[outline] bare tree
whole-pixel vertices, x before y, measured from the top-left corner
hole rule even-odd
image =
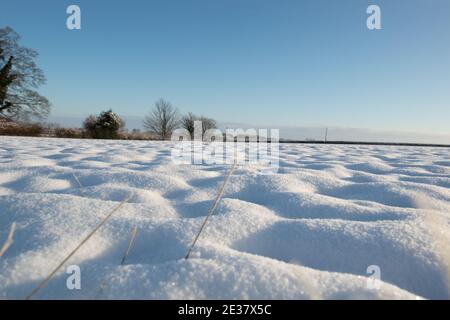
[[[0,28],[0,116],[6,118],[20,120],[27,120],[31,117],[42,118],[48,116],[50,109],[50,102],[36,91],[39,86],[45,84],[46,79],[42,70],[36,65],[35,60],[37,56],[37,52],[31,49],[19,45],[20,36],[12,29],[7,27],[5,28]]]
[[[191,139],[194,138],[194,132],[195,126],[194,128],[195,123],[198,119],[194,114],[189,112],[187,115],[183,116],[181,120],[181,124],[182,128],[186,129],[189,133],[191,137]]]
[[[177,127],[179,124],[179,115],[177,109],[169,102],[162,99],[156,102],[155,107],[149,115],[145,118],[143,122],[144,126],[149,132],[154,134],[158,136],[162,139],[169,139],[172,133]]]
[[[203,138],[205,134],[208,130],[217,128],[217,124],[215,120],[213,119],[202,116],[201,118],[200,116],[200,120],[202,123],[202,136]]]
[[[201,122],[202,126],[202,136],[203,138],[207,130],[217,128],[217,125],[215,120],[203,116],[199,117],[192,113],[188,113],[188,114],[184,116],[181,120],[181,126],[185,129],[190,133],[191,138],[194,138],[195,124],[196,121]]]

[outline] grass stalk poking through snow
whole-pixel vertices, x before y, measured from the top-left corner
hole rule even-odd
[[[125,252],[121,262],[121,264],[122,266],[125,262],[134,243],[137,233],[137,226],[133,227],[130,240],[126,251]]]
[[[9,248],[12,244],[13,242],[13,238],[15,231],[16,227],[16,223],[14,222],[11,226],[9,234],[6,241],[0,250],[0,259]]]
[[[191,253],[197,241],[207,222],[210,217],[213,213],[217,205],[221,198],[224,191],[226,185],[230,177],[234,171],[236,167],[236,161],[235,161],[232,166],[230,170],[226,176],[224,181],[214,201],[211,206],[203,223],[193,242],[188,251],[185,257],[185,259],[189,259]]]
[[[116,212],[127,202],[128,202],[132,195],[126,198],[107,215],[91,232],[91,233],[84,238],[80,243],[62,262],[43,280],[26,298],[26,301],[30,299],[41,289],[46,285],[57,272],[75,253],[94,235],[107,221],[112,215]]]
[[[84,187],[83,186],[76,175],[74,174],[76,173],[72,173],[72,174],[74,178],[77,182],[80,188]]]
[[[124,265],[125,262],[134,243],[137,233],[137,226],[133,227],[131,234],[131,237],[127,248],[125,252],[120,265]],[[104,293],[108,286],[107,280],[105,278],[101,283],[99,287],[98,292],[95,298],[98,299]]]

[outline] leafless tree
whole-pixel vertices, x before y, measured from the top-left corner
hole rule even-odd
[[[207,130],[217,128],[217,125],[215,120],[203,116],[199,117],[192,113],[188,113],[188,114],[184,116],[181,120],[181,126],[189,132],[191,136],[191,138],[194,138],[195,122],[197,121],[201,122],[202,126],[202,136],[203,138]]]
[[[194,137],[195,121],[199,119],[194,115],[195,114],[189,112],[187,115],[183,116],[181,120],[181,124],[182,128],[186,129],[189,133],[192,139]]]
[[[202,123],[202,136],[203,138],[207,130],[213,129],[217,128],[217,124],[215,120],[213,119],[202,116],[201,118],[200,116],[200,120]]]
[[[0,116],[6,118],[18,120],[27,120],[32,117],[43,118],[49,114],[50,108],[50,102],[36,91],[39,86],[45,84],[46,79],[42,70],[36,65],[35,60],[37,56],[37,52],[31,49],[19,45],[20,36],[12,29],[7,27],[5,28],[0,28]]]
[[[177,109],[169,102],[162,99],[157,101],[154,108],[149,115],[145,118],[143,122],[144,126],[149,132],[154,134],[163,139],[170,139],[172,132],[176,129],[179,124],[179,115]]]

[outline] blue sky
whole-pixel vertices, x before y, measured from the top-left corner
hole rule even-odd
[[[450,134],[450,0],[343,1],[257,0],[131,0],[125,1],[1,0],[0,26],[11,25],[22,37],[22,43],[40,52],[39,63],[49,81],[41,90],[53,103],[52,114],[58,116],[77,115],[82,116],[109,108],[124,116],[144,116],[159,97],[167,98],[183,112],[189,111],[213,117],[220,121],[277,126],[331,126]],[[71,4],[80,5],[82,12],[82,31],[69,31],[66,27],[66,7]],[[382,11],[382,30],[371,31],[366,28],[366,9],[369,4],[378,4]]]

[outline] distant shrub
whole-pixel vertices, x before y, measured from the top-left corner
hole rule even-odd
[[[134,129],[130,132],[121,132],[119,135],[119,139],[128,140],[159,140],[158,136],[155,135],[147,132],[141,132],[141,131],[137,129]]]
[[[0,120],[0,135],[15,136],[30,136],[37,137],[41,135],[44,131],[44,127],[40,124],[36,123],[28,123],[16,122],[4,120]]]
[[[88,137],[98,139],[120,139],[120,134],[123,130],[125,123],[122,119],[115,114],[112,110],[102,112],[98,117],[92,115],[87,118],[84,122],[83,126],[86,133]]]
[[[83,124],[83,126],[84,130],[88,133],[95,133],[96,128],[97,124],[97,117],[92,115],[90,115],[90,116],[86,118]]]
[[[57,128],[55,129],[54,130],[54,136],[58,138],[83,138],[83,134],[82,130],[78,129],[68,128]]]

